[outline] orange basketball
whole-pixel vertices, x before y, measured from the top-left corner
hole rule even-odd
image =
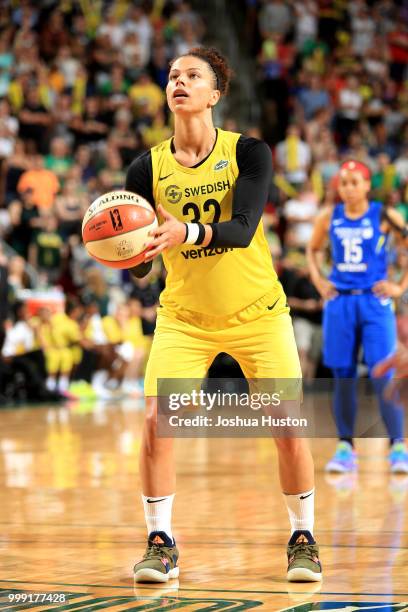
[[[109,267],[122,269],[136,266],[143,262],[146,248],[152,237],[148,235],[150,230],[154,229],[158,224],[155,212],[150,204],[142,197],[134,193],[123,190],[124,191],[112,191],[101,196],[92,203],[85,214],[82,225],[82,237],[88,252],[93,258]]]

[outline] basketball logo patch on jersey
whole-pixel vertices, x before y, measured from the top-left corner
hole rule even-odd
[[[216,171],[220,170],[226,167],[227,167],[229,162],[226,160],[220,160],[215,164],[214,169]]]

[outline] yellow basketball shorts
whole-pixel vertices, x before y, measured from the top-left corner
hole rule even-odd
[[[57,373],[64,374],[69,374],[73,368],[74,362],[73,354],[71,348],[50,348],[45,350],[45,356],[47,373],[50,375],[56,375]]]
[[[301,378],[301,371],[291,318],[286,303],[286,296],[282,293],[277,303],[265,301],[253,319],[239,321],[239,315],[234,317],[233,324],[221,329],[213,329],[201,321],[199,314],[193,323],[168,314],[164,309],[159,309],[155,333],[146,370],[145,383],[145,396],[157,396],[157,379],[168,378],[200,379],[204,378],[215,356],[221,352],[227,353],[238,361],[246,378],[255,379]]]

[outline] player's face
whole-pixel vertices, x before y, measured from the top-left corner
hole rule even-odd
[[[166,91],[168,104],[171,111],[177,114],[190,114],[199,113],[214,106],[217,103],[221,93],[215,89],[214,79],[214,75],[209,65],[205,61],[193,56],[186,56],[178,59],[173,63],[169,75],[169,79]]]
[[[340,173],[338,190],[342,200],[346,203],[355,204],[360,202],[366,199],[370,188],[370,181],[367,181],[360,172],[348,170],[344,169]]]

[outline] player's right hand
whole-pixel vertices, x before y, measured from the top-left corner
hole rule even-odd
[[[323,277],[319,276],[319,277],[312,280],[317,290],[323,299],[326,300],[332,299],[338,295],[338,293],[335,287],[332,282],[327,279]]]
[[[157,207],[157,211],[164,221],[156,228],[149,233],[153,238],[149,244],[145,256],[145,262],[149,262],[167,248],[180,245],[183,243],[186,235],[186,228],[185,223],[181,222],[164,208],[160,203]]]

